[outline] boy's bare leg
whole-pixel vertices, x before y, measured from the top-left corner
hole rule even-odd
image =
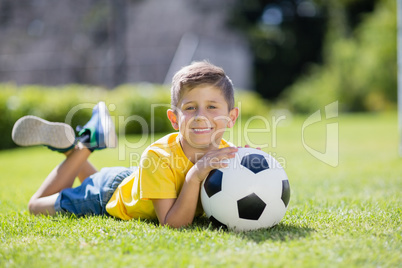
[[[81,183],[87,178],[91,175],[97,172],[97,170],[87,159],[81,168],[80,172],[78,173],[78,177]]]
[[[97,171],[87,160],[91,153],[92,152],[80,143],[72,150],[66,154],[67,158],[60,164],[54,168],[44,181],[38,190],[32,197],[29,202],[29,211],[34,214],[40,214],[53,215],[55,214],[54,205],[60,191],[67,188],[71,188],[76,177],[80,174],[87,177]]]
[[[97,172],[98,171],[88,160],[84,162],[81,168],[81,169],[78,174],[78,177],[81,183],[87,178],[91,175]],[[67,157],[75,150],[71,150],[65,153],[66,157]]]

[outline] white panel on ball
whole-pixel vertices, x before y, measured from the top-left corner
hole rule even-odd
[[[237,214],[237,210],[236,203],[234,199],[228,195],[222,192],[221,194],[217,194],[213,196],[210,200],[213,204],[221,204],[219,205],[211,205],[211,211],[214,218],[223,224],[227,225],[228,224],[228,220],[226,219],[231,219],[232,215]]]
[[[266,212],[261,215],[260,222],[261,222],[266,226],[273,226],[277,224],[281,221],[284,216],[286,212],[286,209],[284,203],[280,200],[282,199],[275,199],[277,200],[272,200],[267,203]]]
[[[275,169],[271,169],[264,172],[258,173],[253,179],[255,182],[255,192],[259,197],[265,201],[276,199],[280,200],[282,193],[282,174],[281,170]],[[269,175],[265,174],[269,172]]]

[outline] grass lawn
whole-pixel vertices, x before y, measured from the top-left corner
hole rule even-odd
[[[274,155],[285,166],[291,186],[291,198],[288,210],[281,223],[270,229],[241,233],[212,229],[205,218],[197,219],[191,227],[177,230],[159,226],[153,222],[137,221],[122,221],[111,218],[99,217],[76,218],[63,216],[51,217],[35,217],[26,213],[28,200],[52,168],[61,161],[63,156],[42,147],[22,148],[0,152],[0,267],[207,267],[211,266],[224,267],[402,267],[402,222],[401,218],[402,160],[398,155],[398,134],[396,113],[388,114],[367,114],[341,115],[330,122],[339,125],[339,144],[332,140],[331,145],[339,148],[339,164],[334,167],[324,163],[310,154],[302,144],[302,125],[307,117],[299,116],[285,120],[275,129],[272,124],[266,132],[248,131],[248,142],[257,145],[270,144],[264,150]],[[137,164],[138,155],[148,143],[131,148],[141,137],[132,136],[120,141],[123,147],[93,153],[91,160],[97,167],[121,165],[125,166]],[[325,122],[319,122],[305,129],[304,143],[316,150],[325,152],[326,133]],[[235,143],[239,143],[238,138],[243,137],[242,145],[246,142],[244,129],[267,128],[262,120],[255,120],[251,122],[243,122],[229,135]]]

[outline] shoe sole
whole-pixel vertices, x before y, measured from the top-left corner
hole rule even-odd
[[[99,102],[98,105],[99,112],[101,125],[103,131],[105,146],[108,148],[112,148],[116,147],[117,143],[117,136],[115,130],[115,126],[112,120],[105,103],[103,102]]]
[[[18,145],[23,146],[44,145],[53,147],[59,149],[64,149],[70,147],[74,144],[75,139],[75,135],[74,131],[70,125],[63,123],[56,123],[45,120],[35,116],[24,116],[17,121],[14,125],[12,132],[12,138],[14,142]]]

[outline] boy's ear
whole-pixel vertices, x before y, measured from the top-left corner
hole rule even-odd
[[[228,121],[228,125],[227,126],[228,128],[232,128],[234,125],[239,115],[239,111],[237,107],[233,108],[229,113],[230,121]]]
[[[172,126],[175,130],[179,130],[179,127],[178,120],[177,116],[172,109],[168,109],[167,112],[167,116],[172,125]]]

